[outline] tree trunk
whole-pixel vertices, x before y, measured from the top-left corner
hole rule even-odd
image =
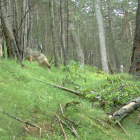
[[[122,4],[123,13],[124,19],[123,17],[125,30],[125,36],[128,49],[129,47],[129,38],[128,34],[127,21],[127,11],[125,10],[123,5]]]
[[[73,17],[73,10],[70,6],[72,2],[71,0],[69,0],[68,2],[67,0],[67,5],[68,9],[67,14],[67,34],[69,38],[69,34],[70,35],[73,46],[73,50],[71,47],[70,49],[74,51],[72,52],[74,57],[76,58],[76,61],[80,62],[78,63],[84,65],[84,56],[83,49],[81,45],[80,39],[75,29],[74,22],[75,19]],[[69,45],[69,42],[66,44]]]
[[[0,19],[0,59],[3,55],[3,33],[2,26],[1,17]],[[1,4],[0,2],[0,6],[1,8]],[[1,11],[0,14],[1,16]]]
[[[109,118],[113,118],[115,122],[116,121],[120,121],[132,113],[137,109],[140,107],[140,97],[139,97],[135,99],[134,99],[131,101],[127,103],[126,104],[126,105],[121,108],[120,109],[120,110],[116,112],[112,115],[109,115]]]
[[[130,73],[133,74],[137,75],[138,77],[140,74],[140,23],[139,25],[140,21],[140,0],[138,2],[138,6],[136,16],[136,26],[134,40],[132,54],[131,58]]]
[[[63,0],[60,0],[60,9],[61,23],[61,44],[63,52],[64,60],[64,66],[68,65],[68,60],[66,52],[65,44],[65,40],[64,29],[64,10],[63,6],[64,8],[64,4]]]
[[[15,38],[16,44],[18,48],[19,51],[19,41],[18,28],[18,7],[17,0],[14,0],[13,5],[13,28],[12,26],[13,30],[13,33]]]
[[[20,35],[20,51],[22,52],[22,56],[23,56],[23,52],[26,47],[28,47],[29,43],[30,34],[31,28],[31,14],[30,16],[31,12],[31,8],[29,12],[28,9],[29,11],[30,0],[23,0],[22,8],[22,12],[21,27],[22,27],[20,33],[21,37]]]
[[[6,17],[7,15],[6,14],[5,7],[3,6],[1,8],[1,17],[3,25],[3,31],[4,33],[7,46],[7,51],[9,52],[7,52],[9,57],[13,57],[14,58],[16,56],[18,60],[20,63],[20,64],[22,63],[20,55],[18,50],[17,47],[15,39],[10,25],[8,19]],[[1,4],[4,5],[4,2],[1,2]]]
[[[107,59],[106,45],[105,40],[105,32],[104,34],[105,31],[104,30],[103,21],[100,9],[100,0],[95,0],[95,10],[97,21],[98,26],[99,36],[100,48],[101,56],[102,70],[107,73],[109,73],[109,71]]]
[[[59,67],[59,60],[58,47],[56,36],[55,30],[54,19],[53,6],[53,1],[51,0],[49,0],[50,12],[51,18],[51,22],[52,36],[54,46],[54,50],[55,62],[55,66],[58,67]]]
[[[13,21],[11,14],[12,16],[12,5],[11,0],[7,0],[7,4],[6,7],[7,5],[6,9],[8,17],[10,28],[12,28],[12,19]]]
[[[117,52],[117,48],[116,50],[114,36],[112,29],[112,20],[111,13],[112,11],[110,5],[109,7],[109,3],[112,1],[109,0],[108,3],[108,25],[109,23],[108,30],[108,34],[107,43],[108,53],[109,51],[108,58],[110,63],[113,68],[113,70],[116,70],[116,72],[120,72],[120,66],[118,57]]]
[[[69,11],[69,0],[67,0],[67,49],[66,49],[68,61],[70,57],[70,42],[69,29],[70,16],[68,15],[70,14]]]
[[[70,28],[71,39],[73,44],[76,50],[77,58],[80,64],[84,65],[84,55],[81,44],[80,45],[80,40],[75,30],[75,28],[72,22],[70,22],[70,26],[69,24]]]

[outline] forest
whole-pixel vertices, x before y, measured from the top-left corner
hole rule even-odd
[[[92,1],[88,0],[1,0],[0,4],[0,96],[0,140],[30,140],[34,139],[61,140],[92,140],[139,140],[140,118],[140,98],[139,94],[140,88],[139,84],[140,66],[140,0],[96,0]]]

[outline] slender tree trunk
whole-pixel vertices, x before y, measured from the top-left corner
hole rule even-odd
[[[1,19],[0,17],[0,58],[3,56],[3,32]],[[1,9],[0,10],[0,15],[1,17]],[[1,3],[0,2],[0,6],[1,8]]]
[[[67,51],[67,57],[69,61],[70,53],[70,42],[69,29],[70,16],[68,15],[70,14],[69,11],[69,0],[67,0],[67,48],[66,53]]]
[[[36,15],[36,24],[37,32],[37,36],[36,40],[37,42],[36,43],[38,51],[39,49],[39,42],[40,44],[39,37],[39,29],[40,31],[39,27],[40,29],[39,20],[39,11],[37,3],[36,5],[36,11],[35,9]]]
[[[80,39],[75,29],[74,22],[73,24],[74,19],[72,17],[72,9],[70,7],[69,5],[69,10],[71,11],[70,15],[71,17],[71,21],[69,23],[69,31],[72,42],[75,49],[73,50],[76,51],[76,55],[77,59],[80,64],[84,65],[84,56],[83,49],[81,45]]]
[[[95,0],[95,10],[97,21],[98,26],[99,36],[100,48],[101,56],[102,70],[107,73],[109,73],[109,71],[107,59],[106,45],[105,40],[105,32],[104,34],[105,31],[104,30],[103,21],[100,9],[100,0]]]
[[[72,22],[70,24],[70,29],[71,39],[73,44],[76,49],[77,58],[80,64],[84,65],[84,55],[81,44],[80,45],[80,40],[75,30],[75,28]]]
[[[117,53],[117,50],[115,46],[115,42],[114,37],[112,30],[112,23],[111,10],[111,6],[110,8],[109,3],[112,1],[109,0],[108,3],[108,18],[109,16],[108,21],[109,26],[108,29],[108,45],[107,45],[109,48],[108,47],[109,51],[109,56],[108,54],[109,61],[111,65],[115,70],[116,68],[116,72],[120,72],[120,65]]]
[[[16,44],[18,48],[18,50],[20,50],[19,47],[19,41],[18,28],[18,9],[17,0],[14,0],[13,5],[13,33],[15,38]]]
[[[127,20],[127,11],[125,10],[123,5],[122,4],[123,13],[124,19],[123,17],[124,22],[125,32],[125,36],[127,44],[128,49],[129,47],[129,37],[128,33]]]
[[[64,1],[62,0],[60,0],[60,9],[61,23],[61,44],[63,52],[64,60],[64,64],[65,66],[68,65],[68,60],[66,52],[65,44],[65,40],[64,27],[64,7],[63,9],[64,5]]]
[[[12,28],[12,19],[13,21],[11,14],[12,16],[12,5],[11,0],[6,0],[8,1],[7,5],[7,9],[6,9],[9,21],[9,23],[11,27],[9,28]]]
[[[28,17],[27,22],[27,42],[26,47],[30,46],[31,42],[31,38],[32,24],[33,24],[32,21],[32,7],[28,13],[28,15],[27,19]],[[28,0],[28,8],[31,7],[31,0]],[[27,8],[27,10],[28,10],[28,9]]]
[[[129,24],[128,19],[129,12],[127,9],[126,11],[123,5],[122,6],[124,19],[123,17],[124,21],[125,36],[126,42],[128,54],[128,57],[124,59],[126,59],[123,65],[124,65],[126,73],[127,72],[129,71],[129,65],[128,64],[130,63],[131,55],[132,46],[131,48],[132,45],[132,42],[130,42],[131,40],[129,34],[129,30],[128,26],[129,28],[128,24],[129,26],[128,22]],[[124,1],[127,2],[126,0]]]
[[[20,48],[19,48],[22,53],[22,59],[23,57],[23,53],[25,48],[28,47],[29,43],[30,36],[31,26],[31,10],[32,10],[31,8],[29,12],[28,10],[29,10],[30,0],[23,0],[22,7],[22,12],[21,23],[20,27],[21,25],[20,32]]]
[[[28,7],[27,1],[29,0],[25,1],[27,0],[23,0],[22,5],[22,12],[21,23],[20,38],[20,48],[21,46],[20,51],[21,51],[25,49],[27,42],[27,16],[26,11]]]
[[[51,0],[49,0],[50,12],[51,18],[51,22],[52,36],[54,46],[54,50],[55,62],[55,66],[58,67],[59,67],[59,60],[58,47],[56,36],[55,30],[54,19],[53,6],[53,1]]]

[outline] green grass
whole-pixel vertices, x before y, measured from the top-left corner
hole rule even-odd
[[[29,130],[27,130],[25,123],[19,121],[8,116],[4,113],[0,112],[0,140],[14,140],[12,139],[21,140],[37,140],[42,139],[55,140],[60,140],[64,139],[62,132],[60,128],[59,123],[53,113],[56,113],[64,122],[65,120],[61,114],[59,103],[64,107],[68,103],[74,101],[79,101],[80,105],[75,104],[70,106],[66,109],[63,109],[65,116],[72,120],[76,123],[78,123],[78,126],[74,126],[77,132],[79,137],[83,140],[138,140],[140,134],[139,133],[140,125],[136,124],[138,112],[133,113],[127,118],[123,120],[122,124],[128,134],[124,134],[123,130],[116,125],[110,124],[107,120],[106,110],[95,106],[92,108],[91,102],[86,98],[79,97],[71,93],[61,90],[50,85],[51,84],[55,84],[63,86],[80,92],[86,94],[91,91],[97,91],[100,86],[107,83],[107,77],[113,77],[118,76],[122,79],[123,83],[132,85],[134,84],[138,86],[140,83],[139,81],[133,79],[131,75],[125,74],[109,75],[104,73],[98,72],[97,68],[92,68],[86,65],[84,69],[79,67],[77,63],[73,63],[67,68],[61,66],[60,68],[56,68],[52,66],[51,73],[50,73],[43,68],[39,67],[36,62],[30,63],[24,61],[25,67],[21,68],[19,64],[12,60],[5,59],[0,61],[0,109],[13,116],[20,119],[31,123],[42,128],[41,132],[42,136],[40,139],[40,133],[38,129],[29,126]],[[75,140],[77,139],[72,133],[69,129],[63,126],[65,131],[67,135],[69,140]],[[135,94],[134,97],[138,97],[138,94]]]

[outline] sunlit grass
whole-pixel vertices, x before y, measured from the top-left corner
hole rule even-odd
[[[23,68],[13,60],[4,59],[6,60],[0,60],[0,109],[22,120],[27,121],[42,128],[42,134],[44,139],[55,140],[53,139],[62,140],[63,138],[62,133],[60,128],[59,123],[53,113],[60,115],[61,120],[62,118],[59,103],[64,107],[66,103],[79,100],[80,104],[70,106],[66,109],[64,109],[64,113],[68,118],[72,120],[76,123],[78,123],[78,127],[76,127],[79,137],[83,140],[105,140],[116,139],[120,140],[135,139],[137,140],[139,136],[138,129],[139,131],[139,125],[135,125],[134,118],[132,117],[137,117],[138,114],[136,113],[129,117],[124,120],[122,124],[128,133],[127,135],[123,132],[121,128],[108,123],[107,120],[107,116],[104,111],[100,108],[92,107],[91,102],[84,98],[79,97],[71,93],[61,90],[50,85],[51,84],[55,84],[59,85],[64,86],[71,89],[76,90],[83,92],[89,92],[89,90],[96,90],[100,86],[107,82],[106,78],[111,76],[104,73],[98,72],[98,69],[87,66],[85,68],[81,68],[76,71],[71,67],[71,71],[64,71],[64,67],[56,68],[52,66],[50,74],[46,69],[38,66],[37,62],[30,63],[27,61],[23,62],[26,67]],[[35,139],[37,140],[40,139],[39,135],[39,131],[35,132],[31,134],[26,131],[26,125],[0,112],[0,139],[4,140],[9,139],[30,139],[28,140]],[[126,84],[139,84],[139,81],[134,81],[131,75],[125,74],[120,74],[120,76]],[[70,140],[77,139],[65,126],[64,128]],[[77,64],[73,67],[78,67]]]

